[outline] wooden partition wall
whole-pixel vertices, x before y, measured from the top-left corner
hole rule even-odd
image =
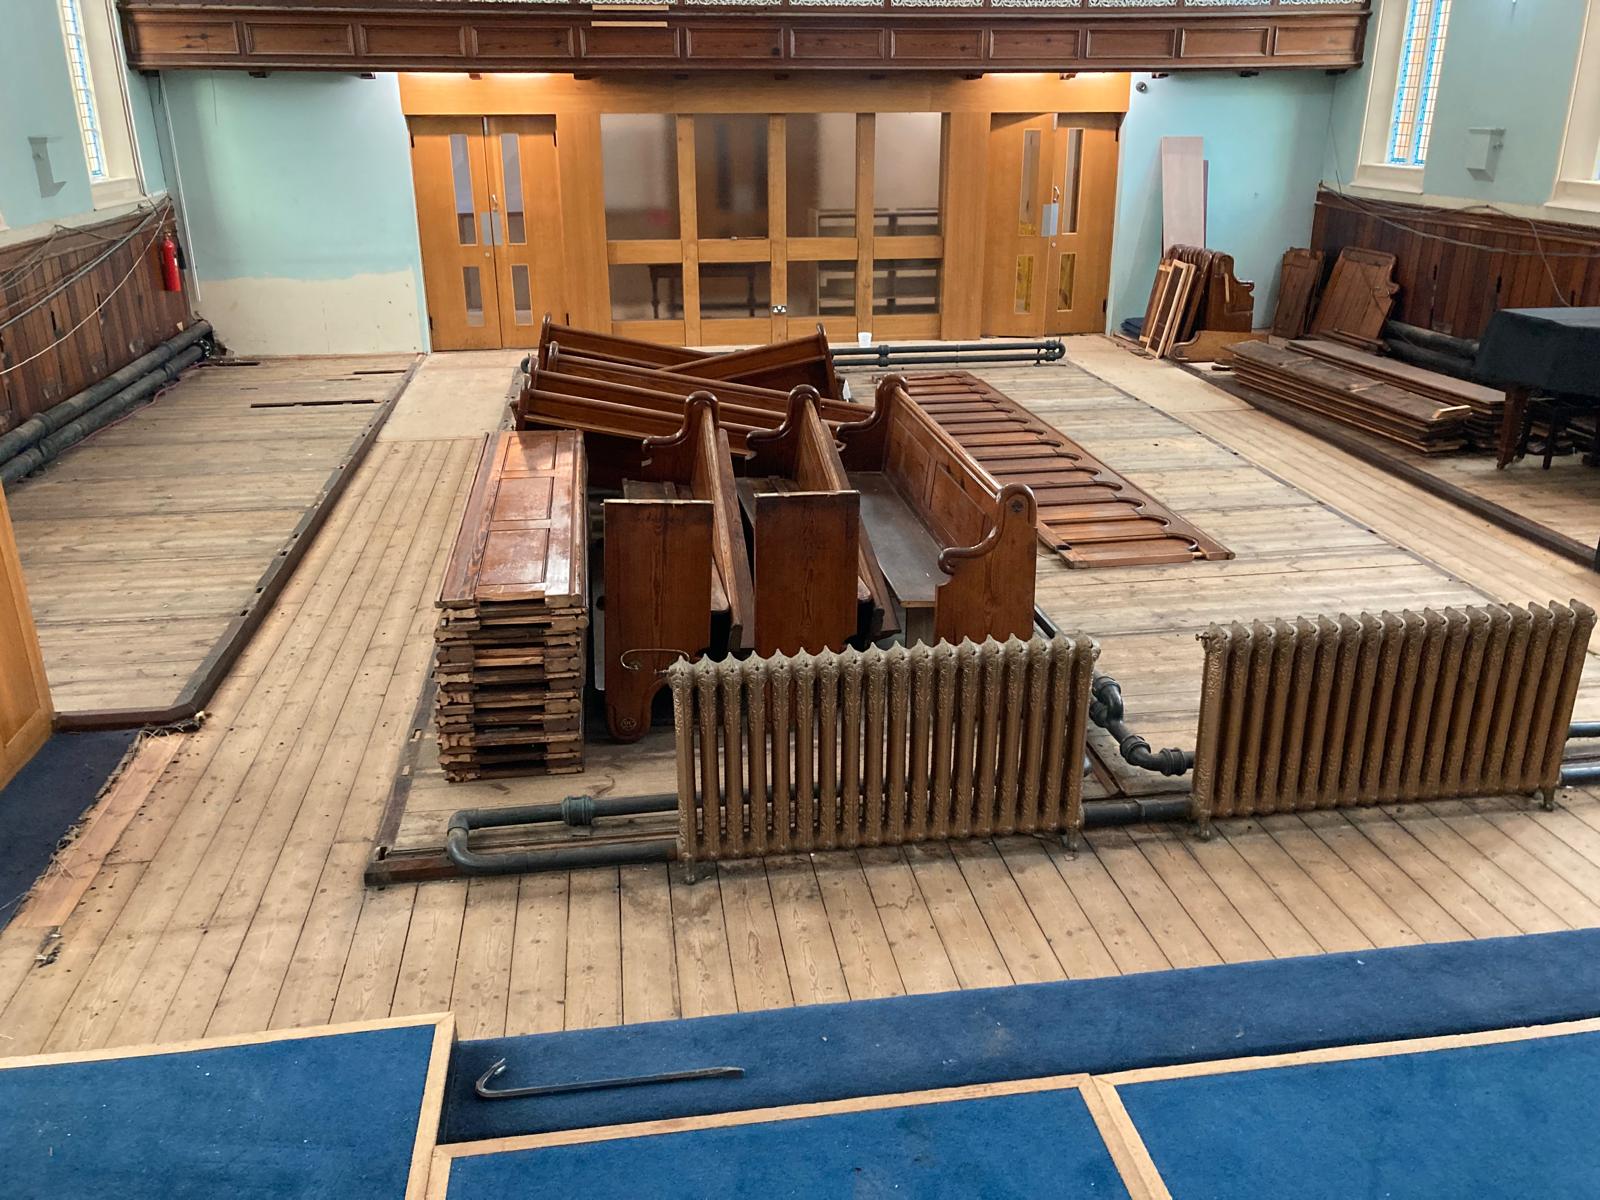
[[[178,332],[190,317],[184,293],[163,292],[158,248],[162,237],[175,232],[170,207],[140,209],[105,221],[3,246],[0,256],[0,433],[105,377]]]
[[[51,697],[4,494],[0,489],[0,788],[27,762],[50,735],[53,716]]]
[[[1400,284],[1392,319],[1466,339],[1479,339],[1494,312],[1502,308],[1600,305],[1600,228],[1531,220],[1494,212],[1464,211],[1343,196],[1325,189],[1317,196],[1312,245],[1326,253],[1329,264],[1347,246],[1391,252],[1396,258],[1395,279]]]
[[[402,102],[412,129],[425,272],[436,348],[525,345],[534,330],[518,328],[549,310],[573,324],[664,342],[708,345],[782,340],[822,325],[833,339],[973,338],[988,333],[1102,330],[1115,190],[1117,126],[1130,92],[1126,75],[1051,75],[772,78],[702,76],[691,80],[505,76],[401,75]],[[533,293],[499,297],[499,315],[484,310],[509,242],[561,252],[532,277]],[[548,132],[548,141],[523,145],[524,165],[548,151],[548,169],[521,172],[520,191],[505,179],[503,128],[510,119]],[[607,121],[634,120],[642,155],[607,178]],[[619,214],[615,192],[646,175],[671,202]],[[835,178],[829,192],[797,181],[795,161],[818,164]],[[1052,132],[1023,145],[1017,115]],[[507,195],[527,214],[516,237],[509,232]],[[1017,178],[996,179],[994,163],[1013,159]],[[1002,232],[1007,227],[1041,242],[1039,252]],[[729,178],[734,160],[744,163],[744,177]],[[455,135],[455,155],[437,139]],[[482,135],[482,150],[461,140]]]

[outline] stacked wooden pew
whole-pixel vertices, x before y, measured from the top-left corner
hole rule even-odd
[[[1031,536],[1035,505],[1025,486],[1002,487],[898,387],[880,391],[882,410],[846,401],[823,334],[712,356],[555,325],[547,320],[514,406],[518,429],[557,428],[581,432],[594,484],[621,493],[602,502],[604,637],[596,640],[609,730],[618,739],[633,740],[649,729],[651,703],[674,661],[741,653],[816,653],[860,646],[906,629],[908,640],[1026,636],[1032,629],[1035,564]]]
[[[435,716],[441,765],[447,778],[455,781],[507,775],[577,772],[583,767],[582,711],[585,679],[585,632],[588,622],[584,456],[578,434],[566,431],[495,434],[486,440],[440,592],[434,675],[437,689]]]
[[[1423,454],[1447,453],[1467,447],[1467,422],[1473,411],[1466,404],[1444,402],[1394,385],[1300,351],[1257,341],[1231,347],[1232,366],[1240,382],[1270,397]]]

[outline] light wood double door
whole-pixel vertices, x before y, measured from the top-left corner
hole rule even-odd
[[[436,350],[518,348],[534,346],[544,313],[564,317],[563,274],[555,120],[554,116],[474,117],[412,117],[409,122],[424,279],[432,347]]]
[[[983,325],[984,335],[1027,336],[1104,331],[1117,163],[1117,118],[1115,114],[1048,114],[996,114],[991,118]]]

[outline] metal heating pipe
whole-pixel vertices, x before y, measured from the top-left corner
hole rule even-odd
[[[557,846],[508,852],[480,852],[470,848],[469,840],[472,830],[561,822],[573,827],[589,826],[596,817],[620,817],[676,811],[677,795],[661,793],[626,797],[567,796],[563,801],[497,810],[461,810],[447,822],[446,855],[467,875],[515,874],[586,867],[625,865],[674,861],[677,856],[676,836],[611,843]],[[1188,795],[1084,801],[1084,828],[1088,829],[1185,820],[1191,815]]]
[[[932,365],[1025,363],[1035,365],[1059,361],[1065,356],[1064,345],[1059,339],[1041,339],[982,342],[852,345],[833,347],[832,354],[836,367],[889,369],[894,367]]]

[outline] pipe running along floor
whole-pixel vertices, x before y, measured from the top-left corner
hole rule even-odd
[[[1083,854],[1028,839],[727,864],[692,886],[667,866],[363,888],[362,873],[428,667],[433,596],[469,478],[474,438],[379,442],[212,704],[213,718],[196,733],[147,745],[102,804],[105,831],[59,861],[50,920],[25,908],[0,938],[0,1035],[9,1054],[113,1046],[453,1009],[467,1038],[809,1003],[1600,925],[1600,793],[1572,789],[1549,814],[1511,799],[1225,823],[1207,844],[1180,827],[1092,832]],[[1132,723],[1157,743],[1192,744],[1199,657],[1192,634],[1207,621],[1354,608],[1576,597],[1600,605],[1600,578],[1325,447],[1171,366],[1134,359],[1099,337],[1070,341],[1071,364],[984,374],[1234,550],[1235,560],[1134,571],[1071,571],[1042,558],[1040,600],[1059,622],[1102,638],[1105,668],[1125,682]],[[667,741],[664,734],[622,752],[597,741],[581,784],[601,794],[660,790]],[[572,778],[414,790],[438,809],[560,796]],[[1579,700],[1579,716],[1600,717],[1593,686]]]

